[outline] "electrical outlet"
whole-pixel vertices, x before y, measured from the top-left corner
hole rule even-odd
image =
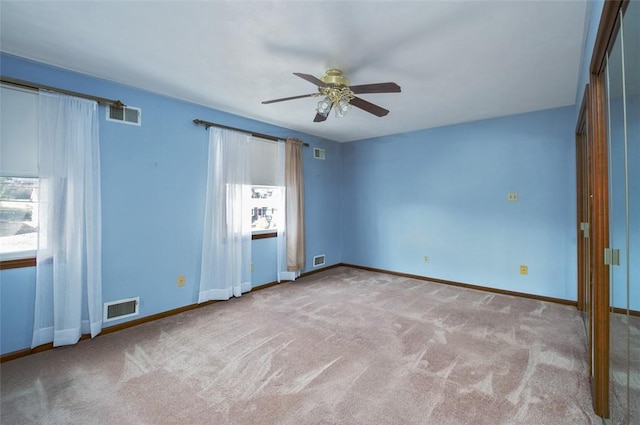
[[[520,265],[520,274],[523,275],[527,275],[528,273],[528,267],[525,265]]]
[[[185,285],[186,281],[185,276],[183,275],[179,275],[177,279],[177,286],[181,287]]]
[[[430,259],[429,260],[429,256],[424,256],[423,259],[424,263],[429,263]]]
[[[507,193],[507,200],[511,202],[515,202],[518,201],[518,193],[516,192],[511,192]]]

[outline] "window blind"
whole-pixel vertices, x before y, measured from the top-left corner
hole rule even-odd
[[[277,186],[278,142],[252,137],[252,144],[251,173],[251,184],[263,186]]]
[[[0,85],[0,176],[31,177],[38,177],[38,96],[37,92],[24,89]]]

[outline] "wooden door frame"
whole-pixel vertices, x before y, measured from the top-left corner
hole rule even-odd
[[[592,192],[591,187],[591,156],[588,133],[589,135],[588,115],[590,111],[590,87],[588,83],[585,87],[575,132],[576,166],[577,211],[576,218],[577,254],[577,277],[578,281],[577,296],[577,304],[578,310],[583,312],[583,320],[588,316],[585,323],[586,343],[589,362],[589,377],[593,386],[593,360],[594,356],[593,343],[592,285],[591,258],[587,244],[590,244],[590,237],[586,237],[580,223],[591,225],[591,202],[590,197]]]
[[[588,134],[588,123],[587,116],[589,109],[589,85],[587,84],[584,89],[582,102],[575,131],[576,173],[576,191],[577,195],[576,224],[577,246],[577,277],[578,281],[577,296],[577,306],[580,311],[589,311],[584,285],[585,275],[585,266],[583,262],[585,255],[585,249],[583,229],[581,227],[581,223],[585,222],[585,218],[584,197],[589,195],[589,188],[585,186],[584,174],[590,165],[585,152],[588,149],[586,137]]]
[[[609,242],[608,191],[608,163],[604,76],[592,74],[590,86],[591,100],[589,143],[592,155],[591,160],[591,171],[592,203],[590,249],[592,277],[592,294],[591,298],[593,355],[592,388],[594,407],[595,413],[605,418],[609,417],[609,319],[610,297],[609,268],[604,261],[604,251],[608,246]]]

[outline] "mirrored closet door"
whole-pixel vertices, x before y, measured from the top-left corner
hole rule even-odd
[[[609,213],[609,248],[605,253],[605,259],[610,266],[609,369],[609,417],[606,421],[612,425],[625,424],[640,424],[640,28],[640,1],[630,1],[625,11],[620,11],[619,27],[613,44],[607,56],[605,73],[608,153]]]

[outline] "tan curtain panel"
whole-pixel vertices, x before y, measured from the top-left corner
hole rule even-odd
[[[304,223],[304,192],[303,171],[302,152],[303,144],[300,140],[290,138],[286,139],[285,160],[286,218],[286,245],[287,271],[298,271],[303,269],[305,265],[305,246]]]

